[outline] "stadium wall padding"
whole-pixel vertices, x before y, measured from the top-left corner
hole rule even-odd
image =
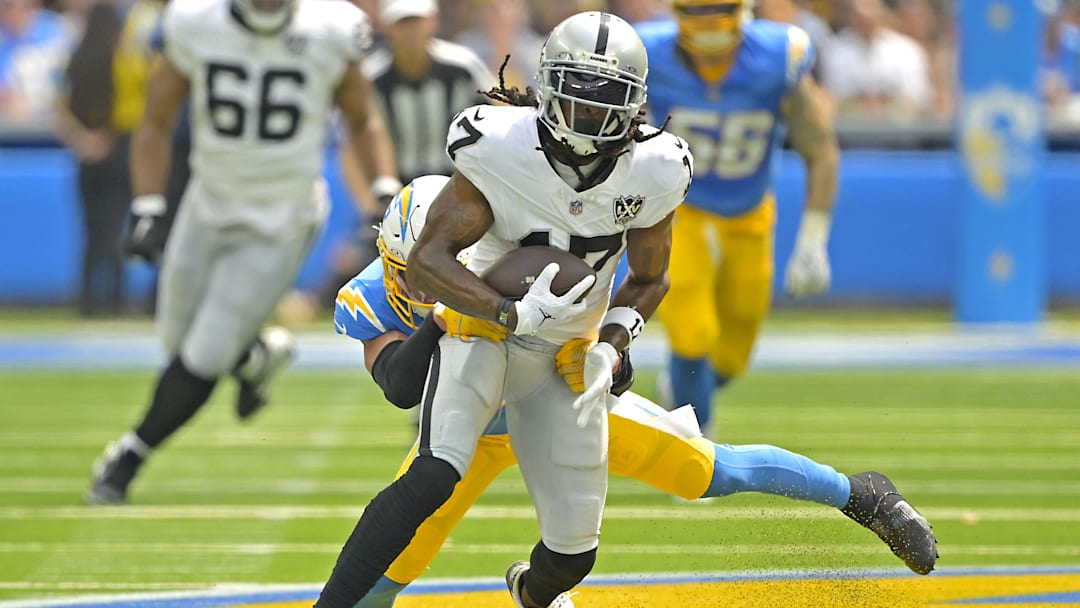
[[[946,151],[922,152],[848,151],[842,156],[841,181],[830,251],[833,262],[833,288],[822,302],[873,301],[895,305],[951,300],[957,255],[962,170],[957,155]],[[65,150],[53,148],[0,148],[0,303],[51,304],[73,301],[78,289],[82,242],[82,225],[74,182],[75,162]],[[1074,300],[1080,296],[1080,154],[1050,154],[1046,168],[1047,257],[1050,298]],[[326,279],[333,245],[348,237],[357,227],[356,215],[345,194],[332,157],[326,163],[334,203],[329,222],[297,281],[300,287],[311,288]],[[800,159],[786,152],[778,164],[776,187],[780,207],[777,231],[777,295],[796,231],[804,190],[804,171]],[[144,265],[130,263],[129,276],[133,292],[145,291],[153,275]]]

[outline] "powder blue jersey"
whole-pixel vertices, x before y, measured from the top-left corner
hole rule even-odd
[[[358,340],[365,341],[376,338],[390,331],[398,331],[410,336],[414,331],[396,313],[388,302],[384,280],[384,269],[380,259],[376,259],[338,291],[334,315],[334,324],[337,332]],[[506,434],[505,408],[501,408],[485,430],[485,434]],[[418,327],[423,321],[423,317],[415,314],[413,320]]]
[[[780,103],[812,66],[814,52],[806,32],[794,26],[763,20],[753,20],[743,25],[743,34],[732,67],[719,83],[711,85],[698,76],[676,44],[678,30],[675,21],[665,20],[638,25],[638,32],[646,46],[649,59],[647,101],[652,123],[659,124],[667,116],[672,117],[667,128],[688,142],[694,157],[694,177],[685,203],[722,216],[740,215],[759,205],[770,188],[776,149],[783,143],[784,131]]]
[[[410,335],[413,331],[396,313],[387,300],[382,263],[380,259],[376,259],[338,291],[333,322],[337,332],[362,341],[370,340],[390,331],[397,331]],[[421,316],[414,315],[414,321],[417,326],[424,320]]]

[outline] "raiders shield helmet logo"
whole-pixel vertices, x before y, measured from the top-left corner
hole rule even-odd
[[[639,212],[643,204],[644,197],[639,195],[623,195],[615,198],[613,204],[613,217],[616,224],[621,225],[625,225],[634,219]]]

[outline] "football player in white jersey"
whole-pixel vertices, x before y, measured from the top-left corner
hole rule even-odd
[[[222,375],[230,372],[240,381],[236,414],[245,420],[266,403],[269,380],[292,355],[292,336],[281,327],[259,331],[300,268],[324,220],[328,204],[321,176],[329,113],[335,105],[342,111],[361,159],[372,139],[371,87],[358,66],[370,37],[365,14],[346,0],[185,0],[170,3],[163,17],[164,55],[150,82],[144,118],[132,141],[133,214],[138,218],[133,231],[150,230],[165,212],[164,190],[169,163],[169,142],[177,110],[190,98],[192,138],[192,176],[163,256],[157,320],[169,358],[140,424],[108,447],[98,462],[85,500],[97,504],[124,503],[130,482],[149,454],[197,413]]]
[[[408,284],[460,313],[505,326],[511,334],[503,341],[443,336],[433,356],[422,406],[418,455],[406,472],[370,502],[344,548],[316,606],[351,607],[367,593],[414,535],[417,527],[445,502],[468,469],[482,432],[504,402],[510,438],[540,522],[541,536],[529,560],[512,564],[506,581],[517,607],[573,606],[567,593],[589,573],[595,560],[607,484],[607,399],[619,357],[655,310],[666,291],[672,213],[689,188],[692,159],[685,141],[643,124],[647,59],[643,44],[629,23],[603,12],[576,14],[553,28],[540,55],[540,97],[499,86],[491,96],[514,107],[478,106],[464,110],[453,121],[446,146],[456,170],[433,204],[406,271]],[[559,266],[548,265],[519,302],[505,299],[477,275],[513,248],[540,244],[566,249],[588,261],[596,272],[559,297],[548,288]],[[567,344],[584,363],[578,395],[556,368],[556,355]],[[624,249],[629,261],[629,277],[611,297],[614,270]],[[476,243],[477,249],[467,268],[457,261],[458,252]]]
[[[873,470],[848,477],[831,467],[776,446],[716,444],[703,436],[690,404],[669,412],[628,389],[634,380],[629,351],[623,351],[611,392],[620,399],[609,411],[609,474],[634,478],[664,492],[686,499],[727,496],[741,492],[761,492],[830,505],[874,532],[914,571],[925,574],[934,568],[937,543],[929,523],[901,496],[892,481]],[[339,290],[333,319],[337,332],[363,342],[365,367],[391,404],[406,410],[420,405],[431,357],[444,333],[503,341],[507,329],[492,322],[462,316],[447,308],[437,306],[409,288],[405,276],[415,239],[422,233],[432,201],[450,179],[440,175],[425,175],[412,180],[393,198],[379,227],[378,248],[381,256]],[[502,409],[485,430],[469,468],[443,506],[424,522],[409,544],[355,608],[391,608],[402,591],[425,572],[458,523],[495,478],[517,462],[507,431]],[[397,472],[403,474],[418,455],[415,443]],[[473,251],[465,250],[458,257],[466,261]],[[566,374],[568,382],[584,381]],[[563,373],[559,355],[555,362]]]

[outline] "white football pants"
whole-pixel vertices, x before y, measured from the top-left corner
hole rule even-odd
[[[208,196],[202,189],[188,187],[168,240],[162,263],[157,308],[157,324],[170,358],[178,354],[190,371],[204,378],[215,378],[231,370],[243,352],[250,346],[284,294],[294,281],[322,225],[322,221],[298,227],[292,226],[287,234],[269,236],[242,225],[217,225],[200,218],[198,196]]]
[[[556,370],[554,356],[560,346],[537,339],[511,336],[500,344],[480,339],[468,341],[444,335],[433,357],[422,404],[419,453],[447,460],[463,477],[471,463],[480,435],[505,400],[508,429],[523,478],[538,515],[542,538],[546,546],[557,553],[579,554],[597,547],[607,488],[607,415],[603,410],[595,411],[584,430],[576,425],[577,413],[571,406],[576,396]]]

